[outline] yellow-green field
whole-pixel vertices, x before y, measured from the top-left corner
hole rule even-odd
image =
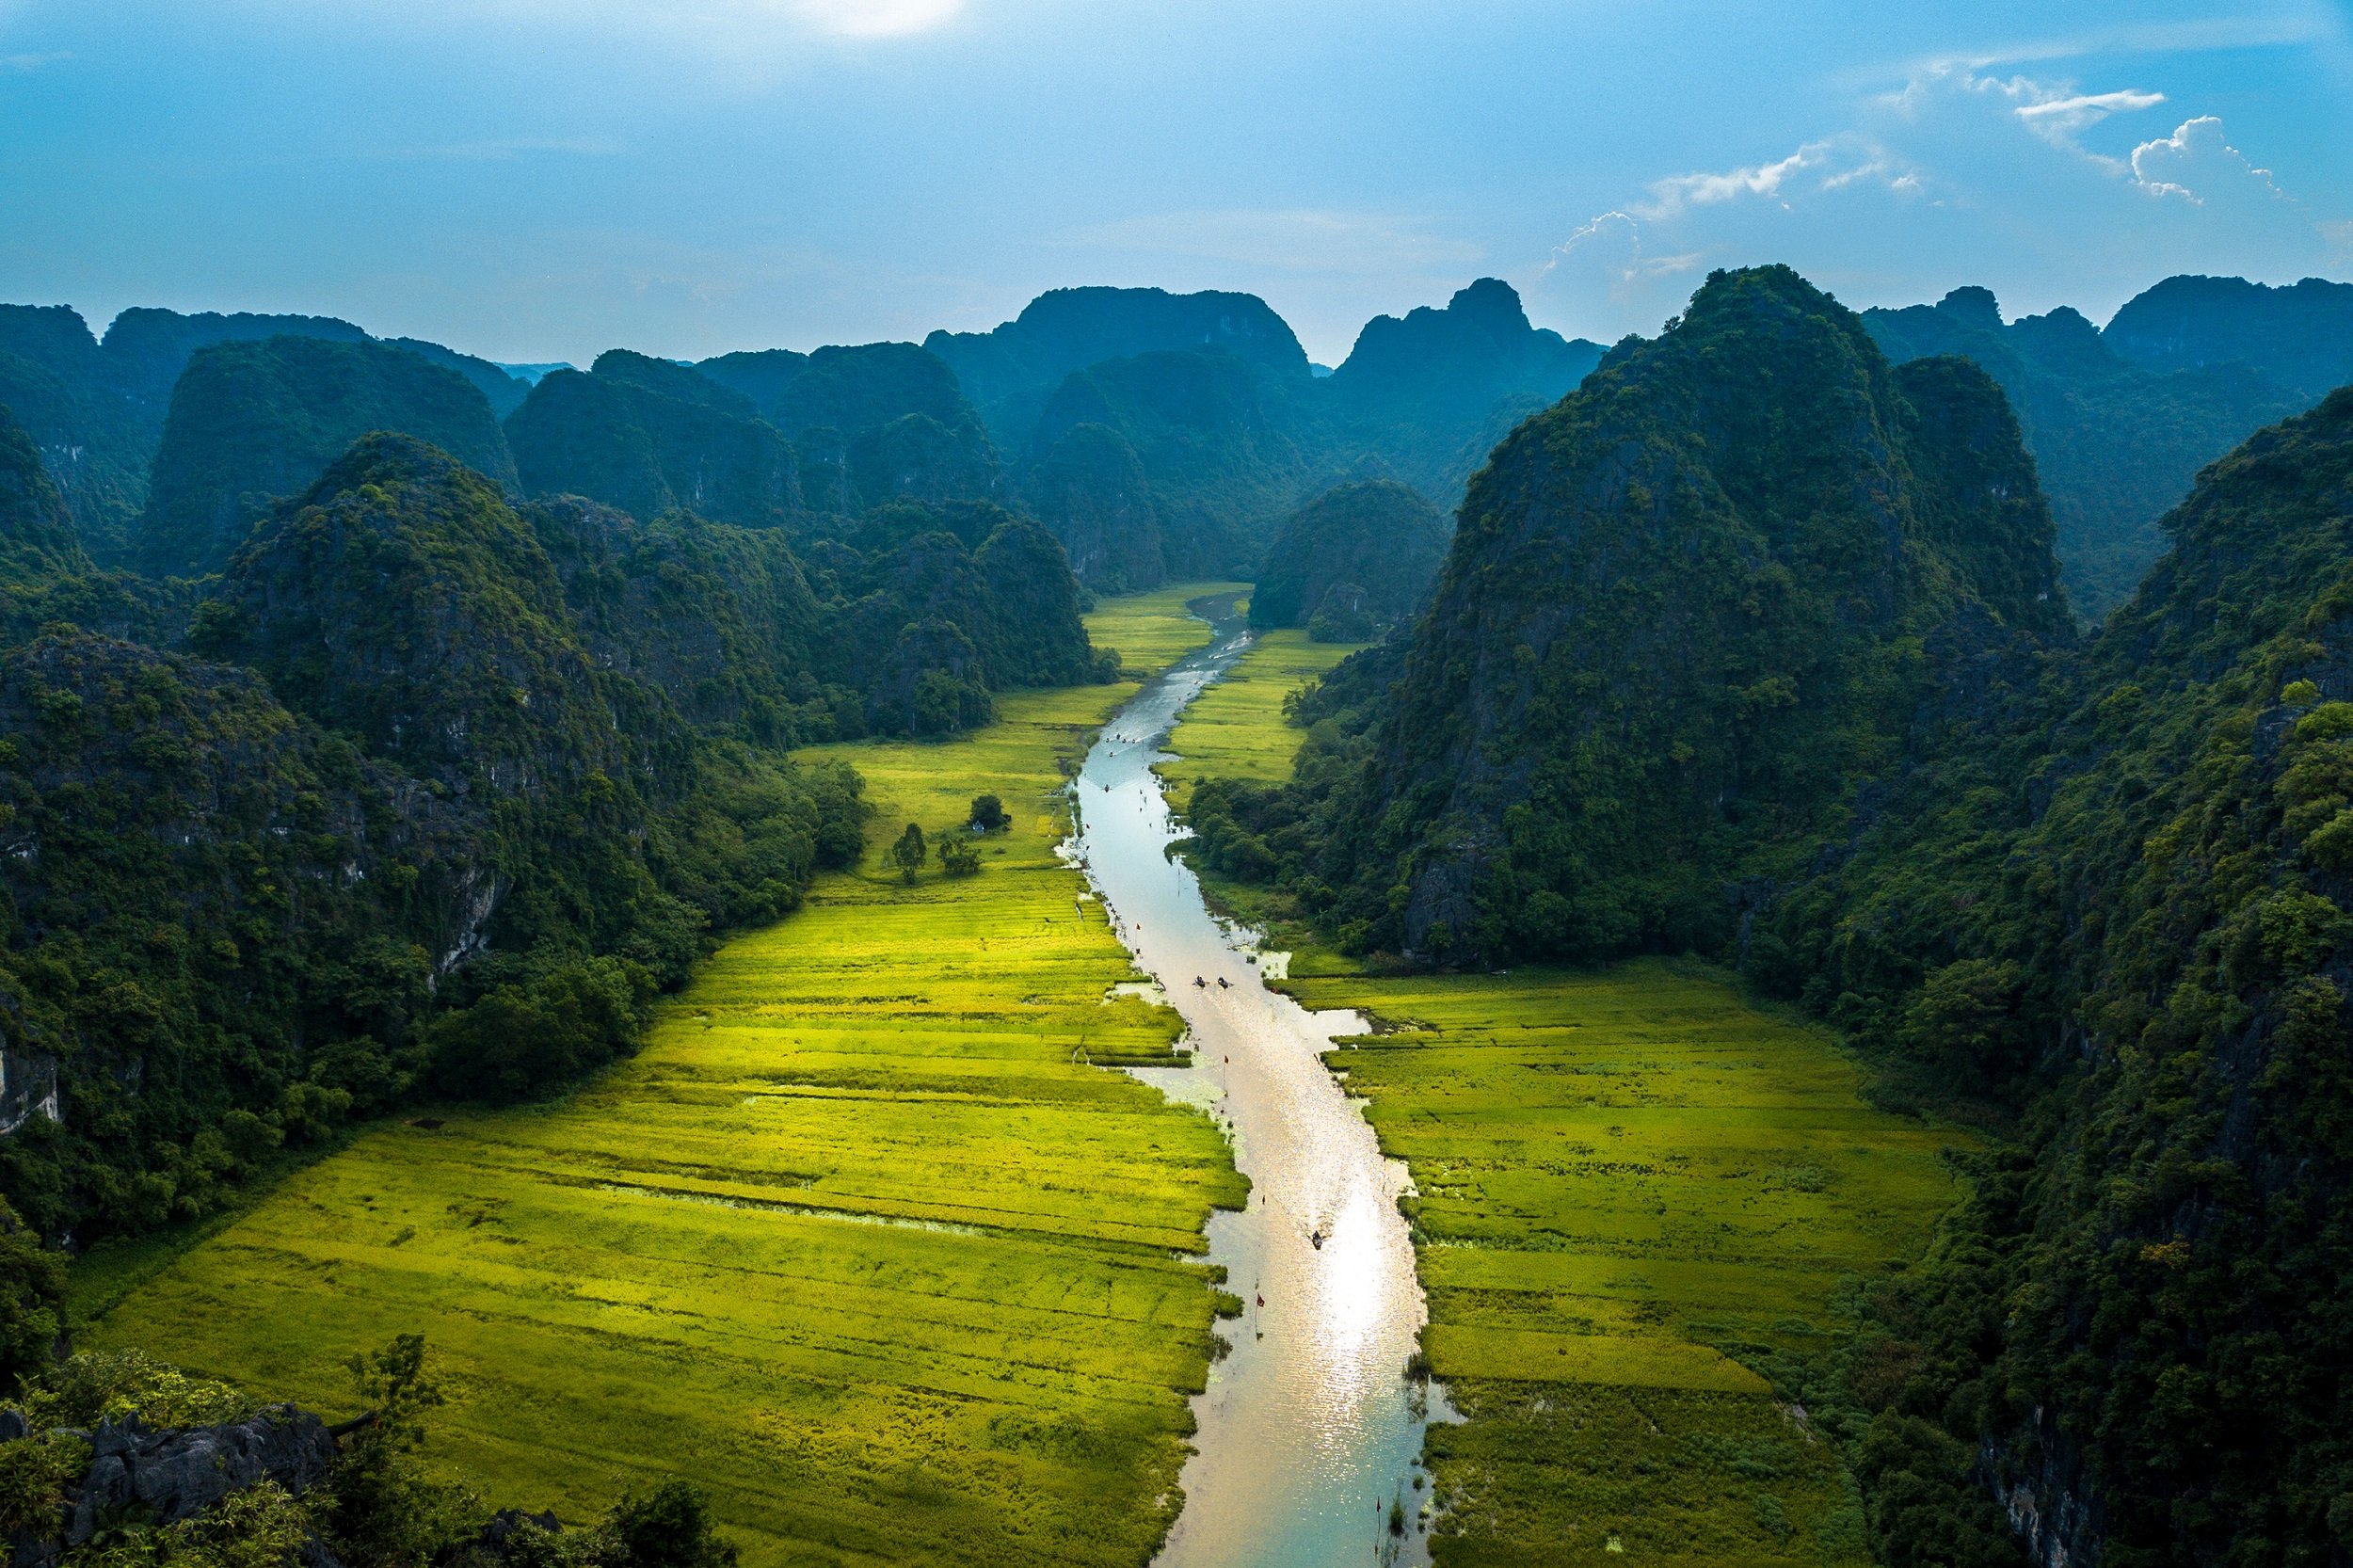
[[[1126,673],[1132,677],[1149,677],[1208,642],[1210,628],[1185,609],[1189,601],[1220,593],[1246,593],[1251,584],[1233,582],[1206,582],[1172,585],[1152,592],[1099,600],[1096,610],[1084,618],[1094,645],[1118,649]]]
[[[1301,941],[1286,984],[1309,1007],[1360,1009],[1385,1030],[1332,1053],[1389,1151],[1409,1163],[1418,1262],[1432,1314],[1424,1348],[1467,1422],[1433,1428],[1427,1448],[1445,1512],[1434,1545],[1439,1563],[1865,1564],[1869,1560],[1852,1484],[1832,1450],[1757,1371],[1818,1350],[1847,1326],[1839,1303],[1849,1286],[1916,1258],[1954,1192],[1941,1152],[1959,1136],[1870,1109],[1859,1067],[1821,1032],[1763,1014],[1701,969],[1651,962],[1593,973],[1522,970],[1506,975],[1384,976]],[[1244,656],[1245,680],[1230,686],[1217,727],[1178,726],[1176,776],[1266,775],[1266,758],[1290,755],[1299,733],[1280,727],[1284,654],[1273,645]],[[1195,758],[1195,736],[1224,732],[1223,750]]]
[[[1303,732],[1282,722],[1282,697],[1323,675],[1364,644],[1313,643],[1303,630],[1288,629],[1260,632],[1237,666],[1190,704],[1172,737],[1170,747],[1180,759],[1160,767],[1178,810],[1189,801],[1192,780],[1211,776],[1272,782],[1289,778]]]
[[[722,950],[664,1013],[643,1054],[556,1105],[380,1128],[305,1172],[148,1279],[85,1335],[333,1411],[346,1406],[338,1358],[405,1331],[424,1331],[453,1394],[432,1451],[484,1477],[500,1498],[591,1515],[621,1487],[680,1472],[704,1484],[749,1564],[1141,1564],[1175,1513],[1192,1392],[1205,1379],[1213,1296],[1197,1255],[1211,1207],[1239,1205],[1244,1189],[1209,1121],[1086,1059],[1166,1054],[1175,1016],[1110,991],[1133,972],[1077,876],[1055,860],[1063,770],[1131,684],[1004,696],[999,724],[955,744],[848,745],[876,807],[865,869],[822,879],[802,912]],[[980,875],[901,885],[878,853],[912,819],[936,838],[984,791],[1003,798],[1015,826],[984,842]],[[1182,649],[1177,613],[1113,600],[1096,619],[1164,661]]]

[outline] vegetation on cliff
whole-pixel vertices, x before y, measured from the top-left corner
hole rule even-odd
[[[1415,490],[1393,481],[1361,481],[1336,487],[1294,512],[1269,551],[1251,599],[1249,619],[1254,628],[1305,627],[1318,642],[1366,642],[1408,619],[1419,608],[1445,556],[1449,535],[1446,520]]]
[[[2005,324],[1993,296],[1981,288],[1953,290],[1939,305],[1864,312],[1864,323],[1889,357],[1898,362],[1933,355],[1965,355],[2001,384],[2012,403],[2054,514],[2063,582],[2077,611],[2096,620],[2127,597],[2167,544],[2158,520],[2188,491],[2198,471],[2258,428],[2309,405],[2311,399],[2239,362],[2135,361],[2071,308]]]

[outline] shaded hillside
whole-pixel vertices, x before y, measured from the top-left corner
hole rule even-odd
[[[1409,619],[1422,603],[1445,556],[1449,531],[1445,518],[1415,490],[1393,481],[1359,481],[1334,488],[1293,513],[1267,554],[1251,597],[1249,621],[1255,627],[1306,627],[1317,641],[1365,642]]]
[[[2305,406],[2306,399],[2235,361],[2154,372],[2124,358],[2087,320],[2070,309],[2004,324],[1993,296],[1983,289],[1961,289],[1936,306],[1865,312],[1864,322],[1890,358],[1900,361],[1927,355],[1958,354],[1971,358],[2001,383],[2016,409],[2055,515],[2063,578],[2077,610],[2095,620],[2126,596],[2166,545],[2157,520],[2186,493],[2198,471],[2257,428]]]
[[[590,373],[558,369],[541,379],[504,425],[523,492],[534,497],[578,494],[648,521],[675,509],[688,509],[715,520],[753,527],[778,526],[802,508],[798,457],[775,426],[759,417],[749,400],[683,367],[616,349],[600,356]]]
[[[1990,1170],[1945,1251],[1889,1313],[1897,1360],[1916,1367],[1877,1421],[1881,1495],[1910,1497],[1910,1528],[1936,1532],[1990,1479],[2044,1561],[2288,1564],[2336,1560],[2353,1485],[2353,1332],[2341,1303],[2353,1256],[2353,1144],[2342,1112],[2353,1091],[2353,392],[2338,392],[2313,412],[2260,434],[2210,469],[2169,525],[2176,545],[2080,658],[2044,679],[2038,697],[1980,714],[1965,756],[1907,783],[1851,853],[1780,896],[1759,920],[1750,971],[1831,1013],[1934,1090],[1999,1094],[2026,1104],[2031,1160]]]
[[[80,533],[100,553],[118,558],[146,496],[146,464],[152,445],[140,440],[97,343],[77,312],[66,306],[41,308],[0,305],[0,398],[24,428],[62,495]]]
[[[1776,1389],[1851,1465],[1874,1557],[1898,1568],[2098,1561],[2143,1568],[2336,1562],[2353,1484],[2353,1325],[2340,1305],[2353,1254],[2353,389],[2253,438],[2209,468],[2165,525],[2175,546],[2090,643],[2074,645],[2052,583],[2051,529],[2006,402],[1981,371],[1947,357],[1886,368],[1852,317],[1780,268],[1712,278],[1664,338],[1616,351],[1581,391],[1512,438],[1474,486],[1433,611],[1411,636],[1356,657],[1311,700],[1298,784],[1279,790],[1203,784],[1192,807],[1202,858],[1235,875],[1278,878],[1342,940],[1462,957],[1688,949],[1738,964],[1751,983],[1830,1018],[1877,1062],[1887,1098],[1986,1118],[2015,1136],[1966,1163],[1973,1190],[1922,1265],[1857,1291],[1854,1339],[1769,1361]]]
[[[1892,370],[1854,316],[1784,267],[1714,275],[1663,338],[1622,344],[1575,395],[1517,429],[1471,486],[1431,613],[1417,627],[1394,697],[1376,709],[1366,772],[1343,792],[1320,868],[1353,945],[1585,959],[1653,946],[1717,948],[1735,929],[1725,887],[1801,867],[1846,817],[1854,783],[1896,763],[1916,707],[1945,673],[1924,639],[1955,626],[1970,638],[2066,635],[2067,618],[2048,554],[2051,524],[2000,392],[1982,374],[1942,360]]]
[[[150,494],[134,552],[136,564],[153,576],[199,576],[219,569],[278,499],[304,489],[356,439],[372,431],[399,431],[440,447],[492,479],[512,485],[515,472],[496,419],[480,392],[462,376],[402,349],[374,343],[280,336],[257,343],[224,343],[199,351],[180,378],[152,469]]]
[[[1100,362],[1165,350],[1220,348],[1291,380],[1309,376],[1305,353],[1286,322],[1256,296],[1210,291],[1176,296],[1156,288],[1097,287],[1058,289],[1035,297],[1016,319],[985,333],[932,332],[923,345],[952,367],[967,395],[978,406],[1000,446],[1023,447],[1053,390],[1071,373]]]
[[[774,529],[735,529],[676,511],[647,524],[616,510],[569,497],[532,503],[521,511],[555,567],[568,608],[598,667],[635,678],[661,690],[687,721],[709,733],[739,735],[755,743],[787,747],[832,731],[831,711],[815,673],[822,667],[818,606],[785,535]]]
[[[2122,359],[2159,372],[2242,365],[2311,401],[2353,381],[2353,283],[2308,278],[2292,286],[2273,287],[2236,278],[2180,276],[2165,280],[2124,304],[2102,333],[2104,342]]]
[[[190,360],[203,347],[287,336],[349,344],[372,342],[359,327],[331,317],[180,312],[144,308],[122,312],[101,344],[70,307],[0,306],[0,403],[9,404],[31,433],[95,557],[108,565],[130,564],[138,553],[138,520],[148,499],[148,471],[163,435],[175,385]],[[500,416],[520,400],[524,387],[494,365],[421,340],[402,339],[393,345],[464,376],[483,392]],[[315,466],[290,488],[315,475]]]
[[[1031,506],[1066,549],[1073,572],[1091,588],[1114,595],[1160,586],[1168,576],[1157,510],[1142,460],[1121,434],[1099,424],[1080,423],[1070,426],[1029,469],[1025,485]]]
[[[1061,545],[1037,522],[983,502],[932,505],[900,503],[868,511],[844,538],[811,546],[810,554],[828,598],[823,638],[830,678],[863,694],[862,725],[879,733],[929,735],[953,732],[987,721],[995,690],[1112,679],[1116,673],[1112,658],[1092,648],[1080,616],[1079,590]]]
[[[5,405],[0,405],[0,647],[16,646],[51,623],[64,622],[114,636],[156,639],[175,638],[184,620],[189,600],[184,589],[98,568],[85,550],[64,499],[52,480],[40,452]]]
[[[503,420],[519,407],[529,392],[531,383],[518,377],[493,362],[447,348],[441,344],[412,338],[378,340],[462,376],[483,394],[496,418]]]
[[[1246,574],[1284,518],[1311,488],[1334,476],[1334,463],[1308,396],[1314,383],[1290,381],[1224,350],[1158,352],[1100,363],[1072,374],[1054,391],[1032,434],[1032,459],[1044,462],[1077,427],[1095,424],[1117,435],[1136,454],[1146,478],[1167,574],[1176,577]]]
[[[1603,346],[1530,326],[1515,290],[1498,280],[1481,279],[1455,294],[1445,309],[1416,308],[1403,318],[1379,316],[1364,327],[1350,356],[1321,388],[1338,410],[1349,440],[1379,457],[1397,476],[1451,507],[1465,484],[1512,425],[1572,391],[1602,360]]]
[[[11,1083],[53,1083],[56,1097],[0,1146],[7,1198],[45,1229],[93,1237],[203,1214],[281,1144],[323,1138],[350,1114],[374,1114],[426,1079],[445,1093],[538,1094],[632,1046],[652,989],[680,981],[711,930],[789,908],[819,860],[858,842],[855,780],[695,743],[659,690],[593,665],[545,553],[493,484],[412,439],[378,436],[358,444],[305,496],[265,521],[198,617],[196,640],[214,658],[249,660],[267,673],[81,633],[47,634],[0,659],[0,779],[10,842],[0,968],[13,1001],[6,1034]]]

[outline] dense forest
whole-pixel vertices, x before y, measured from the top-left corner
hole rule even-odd
[[[2163,523],[2169,550],[2095,637],[2079,638],[2055,583],[2054,527],[2010,408],[1984,371],[1952,357],[1889,365],[1865,323],[1783,268],[1714,275],[1659,340],[1621,344],[1577,393],[1513,434],[1473,483],[1432,606],[1411,629],[1344,664],[1305,705],[1299,782],[1285,788],[1203,784],[1192,802],[1197,855],[1225,874],[1273,884],[1340,943],[1466,964],[1697,952],[1836,1024],[1878,1061],[1890,1096],[2003,1128],[1925,1268],[1868,1299],[1859,1344],[1785,1390],[1848,1443],[1879,1555],[1891,1563],[2321,1563],[2341,1560],[2353,1480],[2341,1277],[2353,1259],[2353,1151],[2342,1113],[2353,1039],[2353,894],[2339,853],[2353,514],[2353,389],[2256,436],[2206,470]]]

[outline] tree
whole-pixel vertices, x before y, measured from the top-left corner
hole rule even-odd
[[[43,1246],[40,1238],[5,1202],[0,1202],[0,1386],[12,1386],[21,1379],[29,1377],[45,1366],[60,1331],[67,1279],[65,1256]]]
[[[911,884],[927,857],[927,846],[924,836],[919,824],[909,822],[900,839],[887,853],[887,860],[901,871],[904,881]]]
[[[943,870],[950,876],[966,876],[977,873],[980,869],[980,861],[977,853],[968,842],[958,836],[941,840],[937,846],[937,856]]]
[[[999,797],[993,794],[982,794],[972,800],[968,822],[972,827],[983,832],[993,832],[1010,826],[1010,822]]]

